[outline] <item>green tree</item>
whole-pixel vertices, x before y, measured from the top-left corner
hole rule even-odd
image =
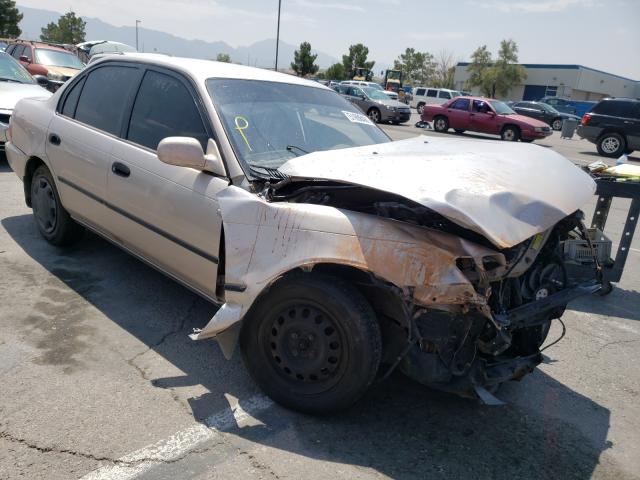
[[[470,77],[467,83],[467,87],[478,87],[483,95],[489,97],[495,97],[496,95],[506,96],[511,88],[521,83],[526,77],[525,68],[518,64],[517,45],[513,40],[502,40],[497,60],[493,61],[491,54],[487,49],[486,45],[479,47],[472,55],[472,63],[467,67]]]
[[[225,53],[218,53],[215,61],[227,63],[232,63],[230,55]]]
[[[57,23],[50,22],[47,26],[41,29],[40,40],[58,43],[75,44],[85,41],[85,30],[86,22],[81,18],[76,16],[74,12],[70,11],[59,18]]]
[[[344,70],[344,76],[348,79],[353,78],[356,68],[361,67],[371,70],[375,64],[375,61],[367,61],[369,50],[365,45],[360,43],[355,45],[351,45],[349,48],[349,52],[347,55],[343,55],[342,59],[342,63]]]
[[[417,85],[422,85],[431,84],[433,80],[435,72],[434,56],[427,52],[418,52],[413,48],[406,48],[405,52],[398,57],[394,62],[394,68],[402,71],[405,82]]]
[[[23,19],[23,14],[18,11],[14,0],[0,0],[0,38],[15,38],[20,36],[22,32],[19,26],[19,22]]]
[[[494,73],[493,95],[497,94],[502,97],[506,96],[511,88],[522,83],[526,76],[525,68],[518,64],[518,49],[517,45],[512,39],[501,41],[499,53],[497,58],[493,67]]]
[[[318,54],[311,54],[311,45],[307,42],[301,42],[299,50],[294,51],[294,62],[291,63],[291,68],[295,71],[298,76],[305,76],[311,74],[315,74],[319,68],[315,63]]]
[[[334,80],[341,81],[346,79],[344,67],[342,63],[335,63],[328,68],[325,72],[325,78],[330,80]]]

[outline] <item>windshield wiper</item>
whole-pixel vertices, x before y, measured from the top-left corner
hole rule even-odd
[[[304,154],[309,154],[310,152],[303,149],[302,148],[295,145],[288,145],[285,147],[287,151],[294,153],[295,153],[294,150],[296,150],[303,153]]]

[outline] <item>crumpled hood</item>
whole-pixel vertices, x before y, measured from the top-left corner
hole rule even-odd
[[[0,109],[13,110],[13,109],[18,101],[24,98],[33,97],[50,97],[52,93],[37,84],[23,84],[11,82],[0,82]]]
[[[503,248],[511,247],[551,227],[561,219],[584,206],[595,192],[595,181],[564,157],[549,149],[529,144],[449,139],[421,136],[411,139],[363,147],[317,152],[292,159],[278,169],[294,179],[322,179],[359,185],[393,193],[414,201],[439,213],[459,225],[481,234],[498,247]]]

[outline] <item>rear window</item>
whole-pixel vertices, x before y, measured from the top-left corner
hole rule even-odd
[[[452,98],[450,93],[446,91],[440,91],[438,97],[444,99],[450,99]]]
[[[75,113],[75,119],[86,124],[115,135],[119,135],[127,102],[133,88],[137,86],[138,69],[120,66],[104,66],[96,69],[89,74],[82,89]]]
[[[606,100],[600,102],[593,108],[592,112],[597,114],[621,117],[630,118],[636,118],[640,117],[640,103],[627,101]]]

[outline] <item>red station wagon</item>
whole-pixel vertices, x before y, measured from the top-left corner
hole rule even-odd
[[[426,105],[421,116],[422,121],[433,122],[434,130],[443,133],[452,128],[459,134],[467,130],[489,134],[500,135],[503,140],[510,141],[516,141],[531,142],[536,139],[542,139],[552,134],[551,128],[546,123],[518,114],[503,102],[498,100],[479,97],[457,97],[441,105]]]

